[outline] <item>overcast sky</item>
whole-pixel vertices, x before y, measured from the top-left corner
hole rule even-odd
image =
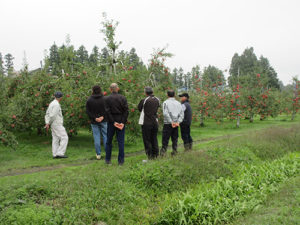
[[[15,68],[20,69],[22,65],[23,55],[25,50],[30,69],[37,68],[44,55],[44,50],[49,48],[55,41],[59,46],[64,42],[67,34],[71,35],[71,42],[76,48],[83,44],[90,51],[95,44],[100,48],[104,48],[103,35],[99,32],[102,12],[106,12],[108,16],[120,22],[117,32],[117,39],[122,41],[121,49],[128,50],[132,47],[136,48],[138,54],[146,64],[154,48],[169,46],[169,51],[175,55],[167,64],[172,68],[182,66],[186,72],[197,63],[202,68],[211,64],[224,70],[229,68],[232,56],[236,52],[241,54],[246,47],[254,47],[255,53],[267,57],[277,72],[280,79],[287,85],[295,75],[300,75],[300,0],[294,0],[166,0],[28,0],[0,0],[0,52],[4,55],[10,52],[15,58]]]

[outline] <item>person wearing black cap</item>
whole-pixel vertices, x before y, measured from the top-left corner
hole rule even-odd
[[[160,103],[159,99],[153,95],[153,89],[150,87],[145,87],[145,92],[146,98],[142,99],[138,105],[138,109],[141,113],[139,121],[139,123],[142,127],[142,133],[145,150],[146,154],[150,160],[153,159],[157,158],[157,157],[159,153],[159,149],[157,137],[158,129],[158,118],[157,113]]]
[[[45,116],[45,124],[46,122],[45,128],[48,130],[51,125],[52,137],[52,150],[53,158],[68,158],[65,154],[68,143],[68,136],[66,131],[63,125],[63,119],[62,112],[60,104],[61,99],[62,101],[63,93],[59,91],[54,94],[55,99],[50,103]]]
[[[190,133],[190,128],[192,120],[192,109],[189,102],[189,97],[188,93],[184,93],[178,96],[181,98],[182,107],[184,112],[184,118],[183,120],[180,124],[181,132],[181,136],[184,143],[184,147],[185,151],[192,150],[192,145],[193,141],[191,136]]]

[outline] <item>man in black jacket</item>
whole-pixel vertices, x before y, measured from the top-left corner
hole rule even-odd
[[[125,125],[127,121],[128,115],[129,114],[127,101],[125,97],[118,93],[119,89],[118,85],[116,83],[112,83],[110,87],[111,95],[107,97],[106,101],[107,109],[108,121],[107,136],[106,153],[106,157],[105,159],[107,164],[111,164],[111,159],[112,143],[113,137],[116,133],[118,144],[119,150],[118,161],[119,165],[123,165],[124,161],[124,152],[125,130]]]
[[[99,161],[101,158],[101,141],[100,135],[102,136],[104,148],[106,146],[107,138],[107,116],[106,112],[107,110],[104,97],[102,93],[101,88],[101,87],[97,85],[92,88],[92,94],[89,98],[86,103],[86,112],[88,115],[91,121],[91,125],[93,133],[95,149],[96,149],[96,157]]]
[[[184,119],[180,124],[181,132],[181,136],[184,143],[184,147],[185,151],[192,150],[192,142],[193,142],[192,138],[190,134],[190,128],[192,120],[192,109],[189,102],[189,97],[188,93],[184,93],[178,96],[181,98],[181,101],[184,113]]]
[[[148,157],[148,159],[154,159],[158,157],[159,151],[157,136],[158,130],[158,120],[157,113],[159,106],[159,99],[153,95],[153,89],[150,87],[146,87],[145,90],[146,98],[141,100],[138,106],[138,110],[141,112],[140,125],[142,125],[142,132],[144,145],[146,154]]]

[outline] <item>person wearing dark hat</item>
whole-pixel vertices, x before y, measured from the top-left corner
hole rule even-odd
[[[107,140],[107,109],[104,96],[102,92],[101,87],[97,85],[95,85],[92,89],[92,94],[89,98],[86,103],[86,112],[88,115],[91,121],[91,125],[94,139],[94,143],[96,152],[96,159],[99,160],[101,159],[101,140],[100,136],[102,136],[104,148],[105,148]]]
[[[192,145],[193,141],[192,138],[190,134],[190,128],[192,120],[192,109],[189,102],[189,97],[188,93],[184,93],[178,96],[181,98],[182,107],[184,112],[184,118],[182,122],[180,123],[181,133],[181,137],[184,143],[184,147],[185,151],[192,150]]]
[[[158,129],[158,118],[157,113],[160,103],[159,99],[153,95],[153,89],[150,87],[145,87],[145,92],[146,98],[142,99],[138,105],[138,109],[141,113],[139,121],[139,123],[142,127],[142,133],[145,150],[146,154],[150,160],[153,159],[157,158],[157,157],[159,153],[159,149],[157,137]]]
[[[63,93],[59,91],[54,94],[55,99],[50,103],[46,112],[45,119],[45,123],[46,123],[45,127],[48,131],[51,125],[52,137],[52,150],[53,158],[68,158],[65,154],[68,143],[68,136],[66,131],[63,125],[63,119],[62,112],[60,104],[61,99],[62,101]]]

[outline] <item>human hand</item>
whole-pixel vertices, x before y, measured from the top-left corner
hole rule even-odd
[[[179,123],[177,122],[172,122],[172,128],[175,128],[179,126]]]
[[[120,123],[118,128],[121,130],[123,130],[124,126],[124,124],[122,123]]]
[[[48,133],[49,127],[50,129],[50,125],[48,124],[46,124],[44,128],[45,128],[47,133]]]
[[[115,127],[121,130],[124,128],[124,124],[123,123],[119,123],[115,122],[114,125]]]

